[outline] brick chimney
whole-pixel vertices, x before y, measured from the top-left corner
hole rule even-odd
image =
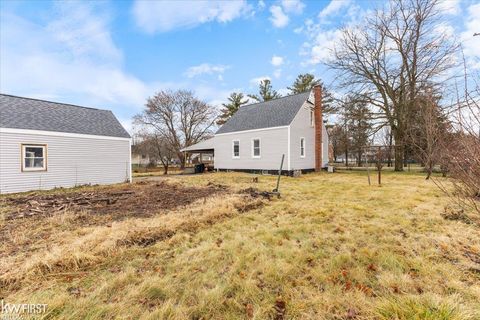
[[[320,85],[316,85],[314,88],[314,122],[315,128],[314,126],[315,132],[315,171],[317,172],[321,170],[323,161],[322,156],[322,130],[323,122],[322,99],[322,89]]]

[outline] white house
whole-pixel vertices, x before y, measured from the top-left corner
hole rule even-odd
[[[0,193],[8,193],[59,187],[70,187],[88,184],[107,184],[131,181],[130,137],[111,111],[103,110],[47,101],[0,94]]]
[[[254,104],[242,106],[216,133],[213,138],[185,148],[184,152],[197,153],[201,152],[214,154],[214,167],[218,170],[224,170],[258,172],[263,171],[272,172],[279,169],[282,155],[285,155],[283,170],[285,174],[289,174],[296,170],[307,171],[319,170],[328,165],[328,135],[323,122],[321,95],[321,89],[318,85],[312,91]]]

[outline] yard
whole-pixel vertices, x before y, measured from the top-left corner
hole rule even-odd
[[[280,199],[264,197],[260,191],[274,189],[275,177],[261,175],[255,184],[249,174],[219,173],[180,177],[156,177],[154,181],[108,187],[90,187],[0,198],[0,296],[10,303],[48,303],[45,318],[66,319],[96,319],[115,318],[138,319],[463,319],[480,319],[480,227],[473,221],[452,214],[448,199],[420,174],[386,172],[382,179],[385,184],[368,186],[365,172],[309,174],[298,178],[282,178]]]

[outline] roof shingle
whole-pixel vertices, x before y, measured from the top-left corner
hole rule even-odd
[[[0,128],[26,129],[48,131],[95,135],[130,138],[130,136],[111,111],[84,107],[47,101],[2,94],[0,94]]]
[[[241,131],[289,125],[293,120],[295,116],[306,100],[307,100],[311,92],[302,93],[271,100],[254,104],[246,105],[240,108],[215,134],[220,134]]]

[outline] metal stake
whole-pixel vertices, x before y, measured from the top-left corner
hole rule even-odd
[[[283,166],[284,158],[285,155],[283,153],[282,156],[280,168],[278,174],[277,182],[276,187],[272,192],[277,192],[278,194],[279,190],[279,187],[281,174]]]

